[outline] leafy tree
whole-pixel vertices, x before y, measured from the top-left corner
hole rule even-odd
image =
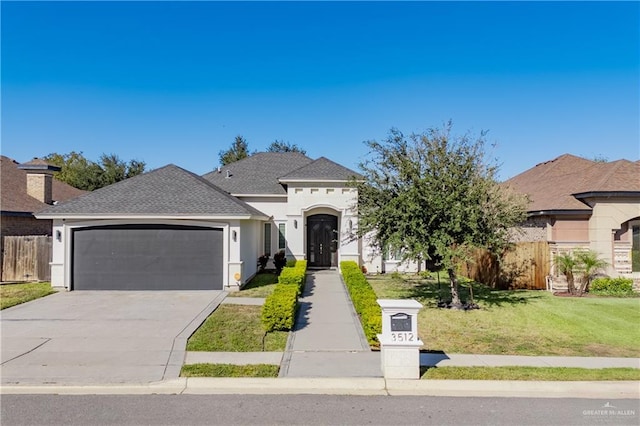
[[[125,179],[143,173],[145,169],[145,163],[137,160],[131,160],[127,163],[122,160],[115,154],[103,154],[100,158],[99,163],[94,162],[86,158],[80,153],[73,151],[67,154],[63,154],[53,153],[46,156],[45,160],[57,166],[61,167],[61,171],[54,174],[55,178],[79,189],[91,191]]]
[[[276,140],[270,144],[267,149],[267,152],[297,152],[306,155],[306,150],[299,147],[295,144],[293,144],[279,140]]]
[[[106,186],[134,176],[143,173],[145,169],[145,163],[137,160],[131,160],[127,163],[114,154],[103,154],[100,158],[100,163],[102,171],[101,178],[101,182],[102,186]]]
[[[365,180],[355,183],[359,191],[358,210],[359,218],[358,235],[367,237],[383,251],[388,247],[401,250],[404,258],[421,262],[427,260],[438,262],[448,273],[452,297],[452,307],[459,309],[463,306],[459,297],[457,272],[458,266],[470,259],[471,249],[483,247],[500,254],[507,246],[510,228],[523,221],[526,213],[526,197],[514,193],[499,185],[496,179],[497,166],[486,161],[484,151],[485,133],[474,139],[467,135],[454,137],[451,133],[452,125],[450,121],[441,129],[431,129],[421,134],[412,134],[407,137],[397,129],[392,129],[386,139],[380,142],[373,140],[364,143],[371,149],[369,158],[360,164]]]
[[[224,166],[248,157],[250,155],[247,141],[241,135],[237,135],[235,139],[231,146],[227,151],[223,150],[219,152],[219,160],[221,165]]]
[[[80,153],[74,151],[65,154],[52,153],[43,158],[48,162],[61,168],[60,172],[55,172],[54,177],[59,180],[79,189],[91,191],[101,187],[101,177],[102,171],[99,165],[94,162],[87,159]]]

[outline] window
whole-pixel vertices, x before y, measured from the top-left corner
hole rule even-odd
[[[283,223],[282,223],[278,225],[279,236],[278,234],[278,249],[281,250],[286,248],[285,227],[287,226]]]
[[[402,251],[401,249],[397,249],[391,246],[388,246],[386,256],[385,255],[386,260],[397,261],[403,260],[402,259]]]
[[[271,254],[271,224],[265,222],[264,227],[264,254]]]

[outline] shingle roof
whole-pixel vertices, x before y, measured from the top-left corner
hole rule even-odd
[[[231,194],[265,194],[286,195],[286,189],[279,183],[278,178],[312,162],[310,158],[300,153],[294,152],[286,153],[257,153],[246,158],[223,167],[218,171],[213,171],[204,175],[205,179]]]
[[[36,215],[40,218],[57,217],[90,216],[108,217],[113,216],[202,216],[211,217],[264,216],[263,213],[223,191],[208,181],[175,165],[169,165],[122,181],[97,190],[65,203],[42,210]]]
[[[568,154],[564,154],[556,159],[542,163],[506,181],[505,184],[513,188],[519,192],[529,194],[531,201],[528,211],[567,210],[591,210],[588,206],[576,198],[574,194],[593,192],[640,192],[640,162],[633,162],[626,160],[621,160],[610,162],[596,162]]]
[[[305,180],[318,181],[347,181],[353,178],[362,178],[362,176],[355,172],[324,157],[320,157],[320,158],[285,175],[280,176],[280,182]]]
[[[1,193],[0,205],[3,212],[24,213],[31,213],[42,209],[48,205],[27,194],[27,172],[18,168],[19,163],[8,157],[4,156],[0,156],[0,179],[1,185],[0,189]],[[86,192],[73,187],[63,182],[53,179],[52,184],[52,197],[54,201],[64,201],[81,195]]]

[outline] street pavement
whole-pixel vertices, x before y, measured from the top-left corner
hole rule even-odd
[[[4,426],[32,425],[67,426],[108,425],[303,425],[479,425],[503,426],[524,425],[640,425],[640,405],[637,400],[627,399],[578,399],[494,398],[406,396],[401,397],[375,396],[311,395],[59,395],[5,395],[2,399],[0,423]]]

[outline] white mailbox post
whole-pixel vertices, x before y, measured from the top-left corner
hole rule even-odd
[[[381,346],[381,355],[382,371],[385,378],[390,379],[420,379],[420,358],[419,351],[423,343],[419,338],[417,324],[417,313],[424,306],[414,300],[377,299],[378,304],[382,307],[382,334],[377,335]]]

